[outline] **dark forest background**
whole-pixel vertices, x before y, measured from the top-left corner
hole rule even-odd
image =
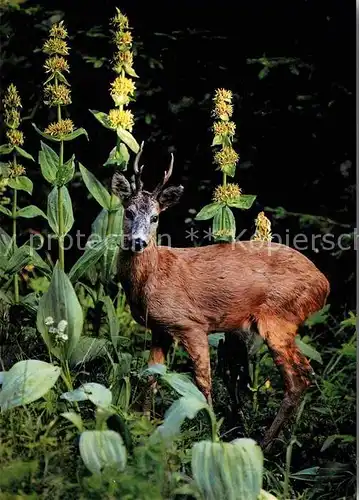
[[[129,18],[135,41],[135,68],[138,75],[136,101],[130,106],[136,117],[134,132],[137,141],[146,141],[144,180],[149,190],[163,174],[172,150],[175,154],[175,168],[172,181],[186,186],[182,202],[160,218],[160,232],[171,234],[174,246],[190,245],[185,231],[193,225],[201,231],[208,226],[194,222],[195,213],[211,200],[212,190],[221,179],[212,162],[211,106],[214,92],[217,87],[232,89],[234,96],[237,139],[234,146],[241,156],[235,179],[245,193],[257,195],[257,201],[248,212],[236,211],[237,232],[247,228],[243,238],[248,240],[254,229],[254,218],[263,208],[271,220],[273,233],[294,236],[300,231],[309,234],[349,234],[350,250],[342,251],[337,247],[330,251],[319,248],[305,251],[328,277],[332,285],[331,306],[337,313],[354,309],[355,154],[355,7],[346,2],[298,0],[290,2],[265,1],[212,3],[203,1],[152,2],[103,0],[99,2],[61,0],[41,2],[10,2],[18,8],[5,8],[1,18],[1,93],[12,82],[16,84],[22,97],[26,149],[36,158],[40,141],[30,122],[43,128],[54,118],[42,101],[42,86],[44,81],[42,44],[52,23],[64,19],[70,35],[70,76],[73,104],[68,108],[75,125],[89,131],[90,143],[83,137],[66,147],[67,155],[72,147],[78,160],[106,184],[113,172],[102,166],[114,144],[114,135],[97,122],[88,110],[95,109],[107,112],[112,106],[108,85],[113,78],[109,62],[113,48],[109,42],[109,21],[118,6]],[[92,200],[78,175],[70,187],[75,213],[74,233],[79,229],[87,235],[100,207]],[[47,186],[43,180],[38,165],[29,165],[28,174],[34,182],[33,202],[46,211]],[[32,229],[42,231],[46,224],[38,217],[31,221]],[[80,252],[75,250],[67,256],[68,265],[78,257]],[[28,238],[28,220],[24,220],[22,238]],[[0,224],[8,224],[2,216]]]

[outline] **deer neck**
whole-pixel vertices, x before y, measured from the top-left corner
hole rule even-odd
[[[126,250],[122,250],[120,255],[119,270],[119,275],[121,283],[127,295],[130,294],[131,296],[140,295],[146,284],[150,276],[155,273],[158,265],[158,251],[155,239],[151,239],[150,242],[144,251],[140,253],[136,253]]]

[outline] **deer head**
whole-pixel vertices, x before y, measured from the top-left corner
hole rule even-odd
[[[159,214],[171,206],[178,202],[183,192],[183,186],[173,186],[165,188],[165,186],[171,176],[173,169],[174,158],[172,153],[170,164],[168,169],[165,173],[163,179],[152,192],[143,190],[143,184],[141,178],[143,166],[138,166],[143,149],[143,142],[134,162],[132,175],[130,181],[121,172],[115,172],[112,179],[112,192],[120,198],[124,207],[123,229],[124,239],[124,248],[136,252],[142,252],[156,235],[158,223]]]

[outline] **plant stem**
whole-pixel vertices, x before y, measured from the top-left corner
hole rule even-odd
[[[12,233],[13,243],[13,251],[15,252],[17,248],[17,218],[16,214],[17,210],[17,189],[13,189],[13,200],[12,215],[13,229]],[[15,304],[19,304],[19,278],[17,272],[14,275],[14,298]],[[14,153],[13,158],[14,167],[16,167],[17,160],[16,159],[16,153]]]
[[[62,187],[58,187],[58,218],[59,236],[58,240],[59,254],[59,261],[60,267],[63,271],[65,269],[64,246],[64,221],[63,198],[63,194]],[[63,165],[64,157],[64,141],[60,141],[60,145],[59,165],[58,167],[60,171]],[[61,112],[61,105],[57,105],[57,117],[59,123],[62,119]],[[55,86],[58,86],[58,80],[55,76]]]

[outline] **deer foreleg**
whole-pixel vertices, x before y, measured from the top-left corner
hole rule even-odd
[[[165,364],[168,352],[172,343],[172,338],[167,334],[163,332],[158,332],[152,331],[152,343],[149,356],[148,362],[148,366],[156,364]],[[157,383],[154,377],[151,376],[149,379],[149,386],[146,394],[144,403],[143,408],[144,413],[148,414],[149,413],[152,396],[155,392],[157,387]]]
[[[207,336],[205,332],[191,331],[190,335],[180,338],[193,363],[195,378],[198,387],[204,395],[210,405],[212,405],[211,390],[211,373],[209,349]]]

